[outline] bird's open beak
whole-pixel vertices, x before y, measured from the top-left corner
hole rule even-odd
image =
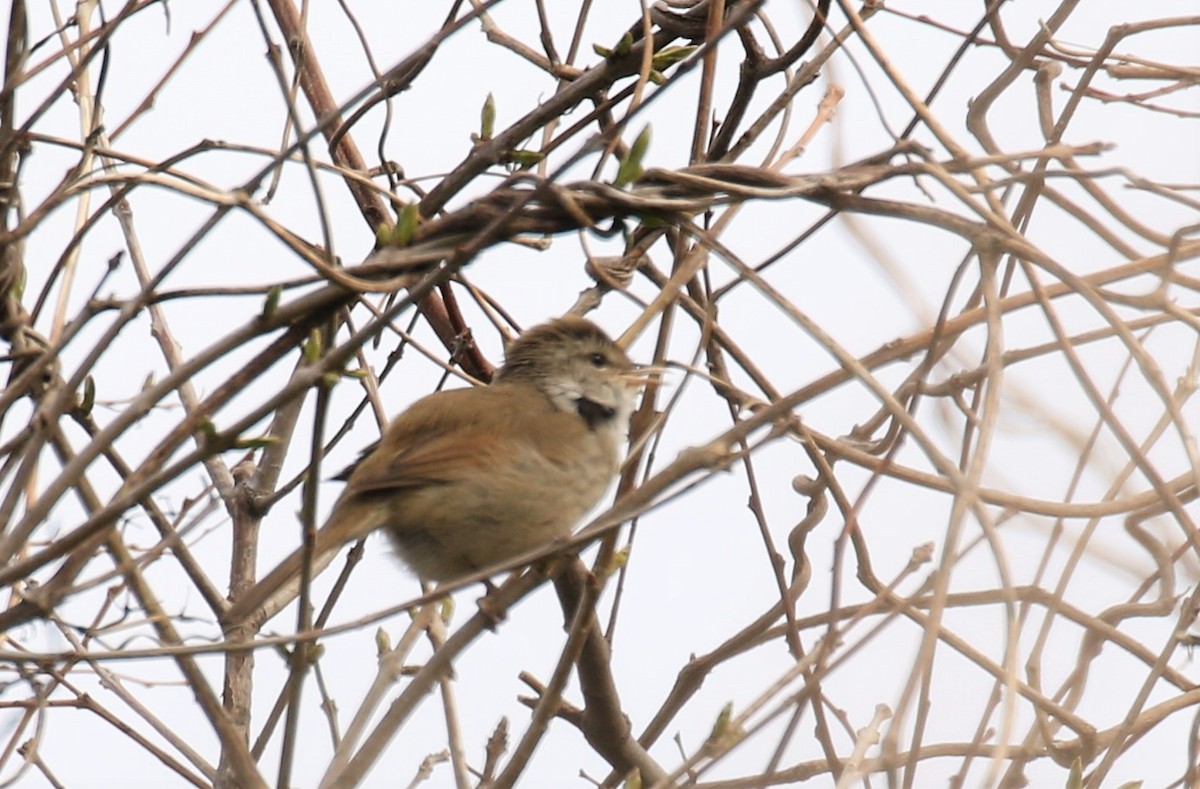
[[[661,366],[645,365],[638,365],[635,369],[622,374],[622,378],[628,383],[632,385],[643,386],[658,379],[667,369]]]

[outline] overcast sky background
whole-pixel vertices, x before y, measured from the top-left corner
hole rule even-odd
[[[614,671],[635,732],[648,723],[688,657],[714,648],[778,599],[741,474],[725,472],[640,520],[614,643]],[[852,354],[862,355],[930,325],[969,245],[944,231],[889,219],[848,217],[836,220],[770,270],[767,279]],[[207,140],[277,150],[287,116],[251,5],[238,2],[113,146],[153,162]],[[550,80],[469,25],[445,43],[413,88],[397,97],[385,154],[428,188],[467,154],[485,96],[495,95],[500,129],[554,91]],[[1021,494],[1061,501],[1082,442],[1097,420],[1058,354],[1006,370],[1005,407],[984,484]],[[464,737],[474,764],[499,717],[508,715],[516,740],[528,719],[520,670],[548,680],[564,638],[557,599],[547,586],[455,663]],[[912,114],[854,40],[797,99],[786,145],[808,126],[829,83],[847,91],[835,116],[786,173],[822,172],[886,149],[897,132]],[[1119,168],[1155,181],[1200,184],[1196,120],[1086,100],[1064,141],[1116,146],[1086,167]],[[174,3],[137,14],[113,40],[104,97],[107,130],[118,129],[220,7],[209,3]],[[488,249],[466,273],[526,326],[563,313],[589,284],[578,237],[564,235],[543,252],[509,244]],[[40,749],[65,786],[163,786],[163,768],[89,713],[64,709],[49,713]],[[750,286],[742,285],[721,303],[721,323],[785,394],[838,368],[838,362]],[[268,283],[305,276],[310,271],[248,216],[233,211],[192,250],[164,287]],[[952,498],[884,480],[859,512],[880,579],[891,580],[923,542],[943,546]],[[725,702],[741,710],[794,664],[780,642],[771,642],[716,671],[652,751],[669,768],[678,761],[674,735],[689,753],[701,745]],[[896,621],[829,677],[824,688],[855,729],[868,723],[878,703],[893,704],[911,670],[922,632]],[[1067,599],[1093,612],[1126,599],[1153,567],[1113,519],[1071,581]],[[925,743],[967,740],[992,689],[991,677],[943,646]],[[170,259],[213,212],[211,204],[147,186],[129,198],[141,244],[152,268]],[[381,69],[399,62],[439,28],[446,4],[350,2]],[[99,421],[167,369],[143,318],[123,331],[95,372]],[[901,75],[924,95],[961,39],[884,11],[869,26]],[[214,760],[217,742],[167,659],[112,665],[148,705]],[[318,0],[309,8],[309,34],[336,97],[349,98],[371,80],[360,46],[339,4]],[[748,207],[721,240],[754,265],[767,259],[825,212],[819,205],[791,200]],[[808,505],[791,480],[814,473],[799,443],[781,438],[753,456],[766,512],[780,546]],[[685,388],[656,453],[659,465],[727,430],[730,415],[706,384],[675,372],[667,394]],[[699,69],[664,92],[630,128],[654,125],[647,165],[670,168],[686,166]],[[338,609],[341,622],[417,596],[418,582],[375,540]],[[1159,787],[1180,776],[1192,710],[1183,710],[1131,748],[1105,785],[1138,778]],[[168,303],[168,320],[187,358],[260,309],[260,295]],[[1027,234],[1078,275],[1117,265],[1122,258],[1092,234],[1043,203]],[[323,675],[347,716],[375,675],[374,627],[324,639]],[[575,730],[560,724],[546,734],[523,786],[585,786],[580,769],[599,780],[608,772]],[[440,705],[429,698],[367,780],[369,786],[407,785],[422,759],[446,745]],[[1096,664],[1079,714],[1103,728],[1120,721],[1146,670],[1110,647]],[[1007,64],[992,48],[970,50],[932,107],[958,141],[979,153],[962,125],[967,102]],[[1113,25],[1168,13],[1157,3],[1088,2],[1072,16],[1055,39],[1094,51]],[[844,436],[878,406],[866,387],[852,382],[802,406],[803,422],[825,435]],[[375,241],[339,179],[320,177],[335,253],[349,264],[365,259]],[[1025,73],[989,115],[993,133],[1008,152],[1039,148],[1031,73]],[[321,244],[318,204],[303,168],[292,165],[266,209],[274,220]],[[73,231],[73,208],[50,215],[27,241],[28,293],[37,293]],[[78,310],[122,242],[116,222],[106,217],[84,243],[68,315]],[[180,165],[217,188],[237,188],[270,159],[244,151],[215,149]],[[1029,582],[1053,522],[1018,516],[1003,530],[1006,557],[1020,584]],[[1123,187],[1116,174],[1107,189],[1143,221],[1167,235],[1198,220],[1192,208]],[[39,143],[22,176],[25,206],[36,206],[77,160],[76,151]],[[814,576],[798,615],[829,607],[832,543],[843,525],[834,510],[809,541]],[[1003,653],[1004,613],[994,606],[949,611],[946,624],[998,661]],[[437,385],[441,369],[412,352],[382,388],[392,414]],[[1118,47],[1163,62],[1195,65],[1199,41],[1194,27],[1139,36]],[[330,751],[311,680],[295,785],[313,787]],[[1137,370],[1124,379],[1115,411],[1140,441],[1163,410]],[[1169,383],[1186,373],[1196,343],[1195,333],[1178,325],[1160,329],[1146,344]],[[278,505],[263,524],[262,572],[296,546],[298,493]],[[594,9],[578,64],[596,63],[591,43],[611,46],[639,14],[636,2]],[[730,778],[762,769],[782,728],[783,718],[744,743],[704,779]],[[190,536],[196,552],[220,579],[228,562],[228,523],[218,511]],[[1124,460],[1107,435],[1081,481],[1077,500],[1097,501]],[[164,407],[119,439],[120,450],[137,462],[182,415]],[[995,588],[997,564],[987,546],[977,544],[961,559],[954,590]],[[261,377],[214,421],[224,426],[265,399],[288,379],[294,356]],[[1074,664],[1080,632],[1060,622],[1048,653],[1043,688],[1055,688]],[[982,4],[896,2],[889,7],[969,29]],[[961,417],[930,401],[919,417],[944,452],[957,459]],[[1028,1],[1003,7],[1008,36],[1022,45],[1056,4]],[[1005,347],[1026,348],[1048,339],[1044,319],[1031,310],[1005,317]],[[152,573],[171,609],[204,618],[204,605],[161,562]],[[495,9],[496,24],[520,40],[536,42],[534,4],[512,0]],[[379,433],[368,411],[323,464],[327,473],[341,468]],[[255,720],[260,724],[284,676],[282,661],[265,650],[260,656]],[[78,109],[64,93],[34,129],[43,134],[78,138]],[[1106,344],[1079,352],[1102,388],[1114,385],[1125,359]],[[593,317],[616,336],[640,311],[634,301],[612,293]],[[765,6],[785,42],[794,40],[809,18],[796,4],[769,1]],[[1184,438],[1172,434],[1150,453],[1166,477],[1186,470]],[[967,334],[934,380],[978,364],[984,333]],[[66,72],[58,63],[22,89],[18,118],[50,92]],[[202,493],[207,483],[199,467],[158,496],[164,504]],[[679,319],[671,357],[690,362],[700,333],[690,320]],[[807,716],[783,763],[820,758]],[[19,634],[26,648],[51,651],[68,647],[51,629],[30,626]],[[265,341],[204,372],[195,383],[203,395]],[[1169,617],[1128,626],[1155,651],[1174,623]],[[1099,325],[1095,312],[1078,301],[1061,305],[1071,332]],[[959,768],[957,758],[923,766],[917,785],[938,787]],[[383,113],[376,110],[353,133],[371,163]],[[65,498],[45,527],[53,533],[83,521],[75,500]],[[139,289],[126,265],[109,277],[101,293],[127,298]],[[1028,771],[1034,785],[1061,785],[1063,770],[1043,758]],[[569,40],[575,5],[548,4],[560,42]],[[333,414],[346,414],[363,395],[349,380],[335,388]],[[30,6],[32,39],[48,36],[54,26],[44,2]],[[131,511],[127,539],[148,546],[157,538],[143,517]],[[912,182],[894,181],[870,194],[920,202]],[[737,74],[729,62],[717,81],[717,108],[726,106]],[[61,610],[85,623],[97,605],[83,594]],[[839,464],[841,483],[856,495],[869,475]],[[1200,108],[1195,89],[1160,101],[1195,114]],[[25,404],[8,415],[0,439],[10,439],[30,413]],[[1192,590],[1197,562],[1180,561],[1177,593]],[[81,339],[64,351],[64,375],[90,350]],[[475,334],[490,360],[503,358],[495,332]],[[480,589],[459,593],[457,623],[470,616]],[[930,462],[910,442],[897,458],[927,470]],[[877,372],[893,388],[913,368],[907,363]],[[199,640],[217,633],[210,617],[185,624]],[[111,497],[120,481],[95,463],[96,481]],[[709,272],[717,287],[736,275],[716,257]],[[310,396],[294,446],[306,447],[312,417]],[[616,254],[620,243],[587,237],[592,254]],[[1099,76],[1096,87],[1117,92],[1146,89]],[[641,361],[652,353],[653,329],[630,352]],[[587,179],[596,159],[588,157],[563,179]],[[117,631],[108,646],[153,646]],[[1149,255],[1157,250],[1115,225],[1112,230]],[[1198,678],[1188,655],[1175,654],[1171,666]],[[427,785],[451,786],[449,766],[442,764]],[[900,588],[913,593],[934,567],[929,564]],[[326,512],[341,486],[331,481],[320,492]],[[842,583],[847,603],[868,599],[853,583]],[[298,451],[283,479],[302,471],[308,453]],[[372,358],[378,370],[395,343],[390,336]],[[419,323],[415,337],[441,352],[431,332]],[[632,294],[648,301],[656,290],[636,280]],[[0,712],[0,733],[16,725],[16,712]],[[484,176],[469,188],[476,195],[500,182]],[[1018,705],[1017,732],[1030,724],[1027,705]],[[219,689],[221,659],[205,661]],[[285,613],[267,629],[285,632],[292,620]],[[655,263],[668,270],[670,253],[660,244]],[[383,624],[395,636],[407,623],[399,617]],[[1055,81],[1076,84],[1080,72],[1068,69]],[[35,64],[60,45],[52,40],[34,56]],[[989,766],[980,760],[970,775],[982,782]],[[1033,623],[1020,636],[1025,649],[1038,631]],[[868,622],[852,632],[853,644],[875,625]],[[471,325],[488,326],[469,304]],[[980,534],[973,521],[961,547]],[[18,785],[45,785],[29,773]],[[569,144],[550,168],[578,149]],[[731,38],[721,57],[737,57]],[[274,776],[274,749],[263,773]],[[1194,428],[1196,407],[1183,406]]]

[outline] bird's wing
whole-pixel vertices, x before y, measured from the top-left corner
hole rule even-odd
[[[346,495],[369,494],[456,480],[496,464],[502,437],[526,432],[520,423],[548,407],[538,398],[499,385],[484,389],[466,389],[441,392],[416,402],[388,427],[379,443],[348,474]]]

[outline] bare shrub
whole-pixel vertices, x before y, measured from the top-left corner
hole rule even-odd
[[[1197,610],[1197,253],[1197,17],[1160,17],[1164,4],[1047,2],[967,4],[611,3],[157,3],[64,6],[13,0],[8,20],[0,128],[0,289],[8,382],[0,397],[1,779],[37,785],[486,785],[955,786],[1199,786],[1194,622]],[[375,438],[388,417],[433,388],[486,382],[515,330],[568,310],[589,314],[667,375],[644,394],[617,494],[552,561],[488,572],[498,586],[478,608],[479,584],[428,593],[374,541],[356,546],[276,618],[230,621],[227,602],[313,532],[339,489],[325,481]]]

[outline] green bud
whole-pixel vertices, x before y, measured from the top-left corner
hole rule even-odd
[[[647,124],[638,135],[630,148],[627,156],[620,164],[616,178],[613,185],[617,187],[622,188],[633,183],[640,178],[643,172],[642,162],[647,151],[651,136],[651,127]]]
[[[381,223],[375,227],[376,249],[384,248],[388,246],[391,238],[392,231],[392,227],[385,223]]]
[[[397,222],[392,231],[390,245],[398,247],[406,247],[411,243],[417,228],[421,221],[419,205],[414,202],[405,204],[400,210]]]
[[[302,345],[302,353],[304,361],[308,364],[315,364],[320,358],[322,354],[322,340],[321,331],[314,327],[310,332],[309,336]]]
[[[493,94],[489,91],[481,110],[481,122],[479,139],[483,141],[490,140],[493,138],[496,116],[496,105]]]
[[[271,287],[268,292],[262,310],[261,317],[265,320],[270,320],[277,308],[282,294],[282,286],[277,284]]]
[[[87,375],[83,383],[83,391],[79,407],[80,412],[84,415],[90,414],[95,404],[95,384],[94,379],[91,375]]]
[[[1066,784],[1066,789],[1082,789],[1083,785],[1082,776],[1082,763],[1080,758],[1076,757],[1070,768]]]
[[[27,272],[23,265],[19,269],[18,274],[10,289],[10,293],[16,301],[20,301],[23,297],[26,288],[27,278]]]
[[[381,657],[391,650],[392,647],[390,637],[383,627],[379,627],[375,633],[375,643],[377,650],[377,656]]]
[[[215,442],[218,436],[215,426],[210,419],[206,419],[199,424],[199,431],[202,437],[202,441],[209,444]]]

